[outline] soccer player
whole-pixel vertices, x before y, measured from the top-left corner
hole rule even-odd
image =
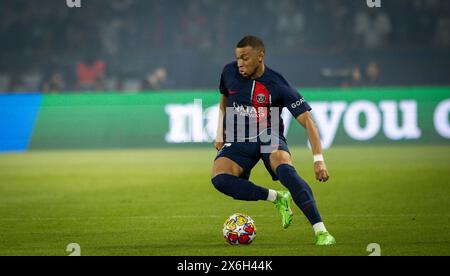
[[[291,156],[283,133],[284,127],[280,115],[282,108],[286,107],[296,119],[306,130],[311,144],[314,157],[314,167],[316,179],[321,182],[328,182],[329,176],[323,157],[319,133],[315,123],[310,113],[311,108],[301,95],[278,73],[266,66],[264,62],[265,54],[265,48],[262,40],[254,36],[246,36],[235,46],[236,61],[226,65],[223,70],[220,82],[220,89],[221,97],[220,104],[219,125],[215,142],[215,147],[219,151],[213,165],[212,183],[217,190],[237,200],[254,201],[262,200],[274,203],[282,219],[283,228],[289,227],[292,221],[293,214],[290,207],[292,197],[296,204],[302,211],[313,227],[316,237],[316,245],[332,245],[336,243],[335,238],[327,231],[320,215],[310,186],[298,174],[292,163]],[[251,171],[261,158],[274,181],[279,180],[289,191],[277,191],[264,188],[249,181]],[[239,136],[241,126],[250,128],[256,124],[258,128],[256,133],[246,129],[243,135]],[[274,115],[279,117],[278,125],[272,125]],[[269,136],[273,138],[269,142],[261,138]],[[267,146],[272,147],[268,152]],[[233,119],[231,124],[229,118]]]

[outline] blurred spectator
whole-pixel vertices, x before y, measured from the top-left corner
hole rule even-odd
[[[279,16],[277,16],[277,23],[276,27],[277,35],[277,42],[285,49],[291,49],[295,47],[302,47],[304,44],[305,16],[303,15],[301,7],[298,6],[296,1],[292,0],[279,1],[281,5]]]
[[[66,83],[64,79],[63,74],[59,72],[55,72],[55,73],[50,74],[48,78],[44,79],[44,81],[41,86],[43,88],[41,88],[44,93],[52,93],[61,92],[65,90],[66,88]]]
[[[331,9],[331,15],[333,36],[332,38],[333,42],[330,46],[334,45],[335,49],[343,49],[348,48],[351,44],[352,36],[352,32],[351,32],[353,24],[352,20],[351,11],[352,6],[342,4],[342,2],[347,0],[330,0],[329,4]]]
[[[4,92],[8,92],[9,87],[10,83],[11,80],[9,75],[4,74],[0,74],[0,93]]]
[[[362,47],[368,49],[379,49],[388,45],[390,36],[392,32],[392,28],[391,21],[389,17],[383,10],[374,8],[370,9],[366,9],[368,8],[362,10],[355,15],[355,29],[356,47]]]
[[[77,78],[77,85],[78,89],[85,90],[100,90],[104,86],[104,82],[106,75],[106,64],[103,60],[95,58],[89,57],[84,61],[78,62],[76,66]]]
[[[165,68],[161,67],[156,69],[152,72],[147,75],[143,83],[142,88],[144,90],[159,90],[164,89],[164,85],[166,84],[167,80],[167,71]]]
[[[334,72],[341,72],[340,76],[345,76],[349,80],[344,80],[341,85],[342,88],[355,87],[367,86],[369,87],[374,86],[378,86],[380,80],[381,70],[378,64],[374,62],[369,62],[364,69],[364,75],[360,68],[356,67],[350,70],[338,70]],[[339,75],[335,73],[334,76]]]
[[[334,40],[333,27],[332,16],[333,12],[328,4],[328,1],[311,1],[310,6],[311,4],[310,12],[307,16],[306,21],[306,37],[308,44],[309,48],[316,50],[321,49],[333,48],[334,44],[333,38]]]
[[[344,81],[341,85],[342,88],[354,87],[363,86],[363,77],[361,71],[359,67],[357,67],[352,70],[351,71],[351,76],[350,80],[348,80]]]
[[[23,83],[19,75],[17,74],[13,74],[8,85],[8,87],[7,91],[10,92],[18,92]]]
[[[232,12],[230,12],[231,8],[227,3],[221,2],[218,7],[218,11],[215,18],[213,34],[213,42],[215,46],[218,50],[223,50],[228,47],[230,34],[233,30],[233,26],[231,24],[230,20]]]
[[[428,63],[419,69],[425,84],[449,84],[450,80],[444,75],[450,63],[445,61],[450,49],[450,0],[406,0],[384,1],[381,9],[367,7],[365,1],[333,0],[229,0],[225,1],[215,0],[110,0],[106,6],[103,1],[91,1],[81,9],[69,9],[64,5],[54,5],[53,0],[26,1],[22,0],[2,0],[0,11],[0,72],[6,76],[0,82],[3,92],[6,87],[21,90],[34,87],[26,80],[30,72],[47,72],[59,67],[64,72],[73,71],[73,64],[77,64],[76,73],[65,75],[65,90],[87,89],[91,90],[111,89],[116,87],[123,76],[128,84],[120,87],[135,87],[148,68],[157,64],[164,64],[174,82],[165,83],[166,88],[211,88],[216,86],[217,73],[230,58],[236,42],[244,35],[253,34],[263,37],[267,47],[270,63],[282,63],[283,69],[296,85],[320,86],[325,85],[342,85],[342,77],[332,78],[323,83],[320,74],[320,68],[349,68],[353,64],[373,59],[381,67],[387,62],[399,70],[388,69],[390,73],[377,84],[408,84],[412,81],[409,74],[403,73],[393,76],[391,72],[407,72],[400,69],[413,61],[417,64]],[[93,61],[76,62],[83,56],[94,56]],[[349,81],[349,85],[357,85],[358,81]],[[365,76],[365,69],[360,68],[361,75]],[[351,80],[350,73],[346,74],[345,79]],[[154,87],[152,79],[147,86]],[[354,69],[344,69],[349,72]]]
[[[210,34],[208,26],[208,13],[202,13],[200,9],[200,1],[188,1],[187,13],[181,18],[180,25],[182,32],[180,33],[181,37],[182,49],[191,49],[206,50],[210,50],[212,46]]]
[[[450,16],[448,17],[443,17],[438,20],[436,28],[435,36],[435,40],[438,45],[446,47],[450,46]]]
[[[378,64],[374,62],[370,62],[366,67],[365,71],[366,83],[367,86],[377,86],[379,83],[381,72],[381,70]]]
[[[120,34],[122,26],[122,22],[117,19],[110,19],[102,22],[100,29],[100,39],[102,48],[104,52],[108,55],[114,56],[118,54],[120,49]]]

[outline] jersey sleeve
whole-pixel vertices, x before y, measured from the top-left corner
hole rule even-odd
[[[224,74],[222,72],[220,80],[220,85],[219,90],[222,95],[228,96],[228,92],[229,93],[227,88],[225,84],[224,78]]]
[[[291,113],[295,118],[306,112],[311,111],[312,109],[308,103],[307,103],[302,95],[289,85],[284,85],[279,88],[283,104]]]

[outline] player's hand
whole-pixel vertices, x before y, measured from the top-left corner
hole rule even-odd
[[[317,161],[319,162],[315,162],[314,166],[315,174],[316,179],[321,182],[326,182],[329,180],[329,176],[327,168],[324,162],[322,161]]]
[[[218,152],[222,147],[223,147],[224,143],[225,142],[214,142],[215,147]]]

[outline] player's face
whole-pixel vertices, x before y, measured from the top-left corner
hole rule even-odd
[[[236,48],[236,56],[237,64],[240,74],[245,77],[248,78],[255,74],[256,71],[263,61],[264,55],[264,51],[257,49],[248,46],[241,48]]]

